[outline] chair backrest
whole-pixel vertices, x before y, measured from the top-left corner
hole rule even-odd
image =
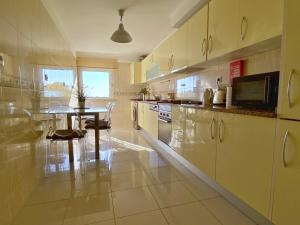
[[[109,106],[108,111],[106,115],[104,120],[107,121],[108,125],[110,126],[111,125],[111,121],[112,113],[114,107],[116,103],[115,102],[111,102],[110,107]]]
[[[57,114],[61,114],[66,115],[67,113],[71,113],[75,114],[75,119],[73,120],[72,127],[73,130],[79,130],[81,126],[80,127],[81,119],[80,113],[71,107],[67,105],[55,105],[57,106],[53,106],[48,109],[49,114],[55,115]],[[50,124],[47,126],[51,127],[51,129],[55,131],[55,126],[51,126],[51,122],[55,123],[55,121],[53,120],[49,120],[48,124]]]

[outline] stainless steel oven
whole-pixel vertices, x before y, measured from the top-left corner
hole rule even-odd
[[[172,123],[171,108],[172,110],[171,104],[165,103],[161,104],[159,104],[158,121],[158,136],[159,140],[163,142],[168,145],[170,145],[172,132]]]

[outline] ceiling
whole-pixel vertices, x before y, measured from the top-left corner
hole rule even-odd
[[[69,42],[73,50],[77,56],[86,56],[116,58],[120,61],[133,61],[139,58],[139,56],[147,54],[162,41],[175,30],[174,26],[180,24],[182,19],[186,19],[187,15],[191,14],[196,8],[201,6],[205,0],[43,0],[44,4],[53,20]],[[119,20],[118,9],[126,8],[123,22],[126,30],[131,34],[133,41],[127,44],[119,44],[111,41],[110,36],[118,28]]]

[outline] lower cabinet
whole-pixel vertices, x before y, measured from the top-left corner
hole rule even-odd
[[[141,102],[138,102],[138,125],[142,128],[144,128],[144,107],[145,103]]]
[[[216,181],[267,218],[269,218],[268,212],[270,208],[271,187],[272,179],[272,171],[274,155],[274,148],[276,123],[275,119],[251,116],[222,113],[218,113],[218,128],[217,149],[216,172]]]
[[[147,103],[142,102],[138,102],[138,125],[155,138],[157,139],[158,137],[158,112],[156,111],[150,110],[150,105]]]
[[[183,155],[184,145],[184,135],[186,132],[186,108],[182,107],[178,105],[173,105],[172,108],[172,127],[171,138],[170,147],[180,155]]]
[[[145,104],[144,107],[144,127],[143,127],[145,130],[147,132],[153,137],[157,139],[158,137],[158,112],[156,111],[150,110],[150,106],[149,104]]]
[[[204,110],[200,110],[189,108],[186,115],[186,130],[184,134],[184,142],[183,157],[185,158],[206,174],[214,179],[215,177],[215,172],[216,146],[216,130],[217,114],[214,112]]]
[[[275,182],[274,199],[272,221],[277,225],[296,225],[300,224],[300,197],[299,193],[300,183],[300,122],[283,120],[280,120],[278,124],[277,135],[276,139],[277,153],[276,163],[275,178]]]

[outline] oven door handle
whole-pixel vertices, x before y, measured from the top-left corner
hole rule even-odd
[[[161,122],[167,123],[171,123],[171,121],[164,120],[160,118],[158,120]]]

